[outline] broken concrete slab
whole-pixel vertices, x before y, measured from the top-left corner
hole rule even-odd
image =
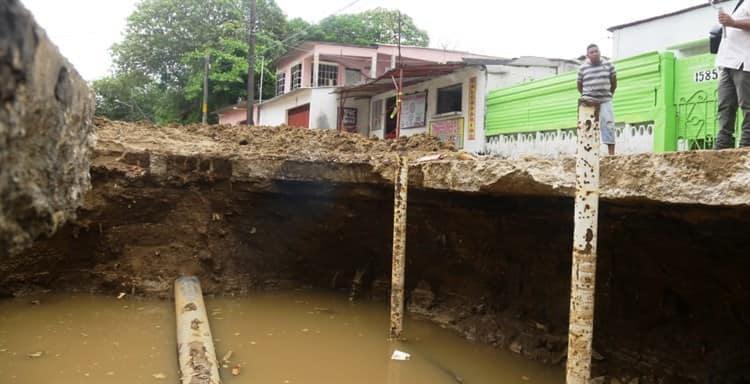
[[[365,186],[390,186],[394,180],[397,155],[407,153],[414,160],[429,154],[439,154],[435,160],[411,163],[408,187],[414,188],[508,196],[534,196],[571,197],[575,194],[573,158],[550,159],[530,158],[510,160],[487,157],[471,158],[420,135],[395,141],[375,140],[333,131],[296,130],[291,128],[239,128],[226,126],[200,127],[164,127],[99,120],[97,129],[100,139],[93,162],[94,166],[123,171],[134,177],[148,176],[175,183],[224,180],[255,183],[258,191],[271,188],[273,181],[319,182],[337,184],[357,184]],[[675,204],[696,204],[714,206],[750,206],[750,150],[698,151],[604,157],[601,162],[600,199],[609,201],[638,200]]]
[[[59,52],[23,5],[17,0],[0,2],[0,165],[0,257],[16,253],[29,245],[37,236],[54,234],[58,227],[75,214],[75,210],[81,205],[84,193],[90,188],[89,157],[95,141],[92,120],[94,108],[93,96],[88,86],[72,66]]]

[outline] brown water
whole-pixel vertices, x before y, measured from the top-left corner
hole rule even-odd
[[[262,294],[241,298],[207,298],[206,302],[218,356],[222,358],[229,349],[233,351],[230,367],[221,369],[223,383],[326,383],[376,383],[380,384],[423,383],[532,383],[547,384],[563,382],[563,368],[542,366],[519,357],[468,341],[427,322],[406,320],[405,333],[410,342],[390,344],[386,339],[388,331],[388,310],[385,303],[362,302],[351,304],[342,295],[305,291],[294,292]],[[173,302],[83,295],[48,295],[37,298],[40,304],[30,304],[31,299],[0,300],[0,383],[139,383],[178,382]],[[390,361],[394,348],[412,354],[409,361]],[[231,376],[231,366],[240,366],[240,376]]]

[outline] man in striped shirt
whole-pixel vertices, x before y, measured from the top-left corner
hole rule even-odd
[[[615,136],[614,115],[612,103],[612,97],[615,91],[617,85],[616,72],[615,67],[609,62],[601,59],[600,51],[597,45],[592,44],[587,47],[587,60],[582,65],[579,70],[577,82],[578,90],[582,97],[597,99],[600,103],[600,126],[602,142],[607,145],[609,155],[615,155]]]

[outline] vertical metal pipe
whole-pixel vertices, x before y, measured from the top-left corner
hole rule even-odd
[[[249,127],[254,125],[253,116],[253,111],[255,95],[255,60],[256,38],[256,20],[257,16],[256,11],[256,0],[250,0],[250,11],[249,30],[250,34],[249,39],[248,66],[247,97],[246,123]]]
[[[403,68],[400,68],[399,75],[399,82],[397,92],[397,98],[396,102],[397,106],[397,114],[396,135],[396,139],[400,138],[401,122],[402,105],[403,91]]]
[[[406,225],[407,196],[408,176],[408,159],[403,156],[399,156],[395,182],[394,205],[394,218],[393,241],[391,297],[390,336],[391,340],[400,339],[402,335],[403,325],[405,265]]]
[[[219,364],[216,355],[199,280],[193,276],[185,276],[177,279],[175,283],[175,300],[178,358],[181,384],[221,384],[218,368]]]
[[[594,317],[596,265],[596,248],[599,190],[599,156],[600,148],[599,103],[594,100],[583,99],[579,101],[579,121],[577,133],[576,186],[574,221],[574,235],[569,322],[569,330],[566,384],[588,384],[591,373],[591,363]]]
[[[265,67],[265,60],[264,56],[261,56],[260,82],[259,85],[258,99],[259,99],[257,117],[256,121],[253,121],[258,125],[260,125],[261,107],[261,105],[263,101],[263,87]]]
[[[202,111],[202,124],[207,124],[207,112],[208,90],[208,81],[209,69],[210,53],[207,52],[205,55],[204,72],[203,96]]]

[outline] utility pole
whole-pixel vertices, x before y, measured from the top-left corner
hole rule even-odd
[[[203,93],[202,114],[202,123],[207,125],[207,110],[208,88],[208,81],[209,67],[210,53],[207,52],[205,56],[204,75]]]
[[[253,118],[253,105],[255,96],[254,91],[255,85],[254,78],[255,72],[254,68],[255,56],[256,34],[256,0],[250,0],[250,21],[249,25],[250,31],[249,43],[248,66],[247,98],[247,113],[246,118],[248,127],[254,125]]]

